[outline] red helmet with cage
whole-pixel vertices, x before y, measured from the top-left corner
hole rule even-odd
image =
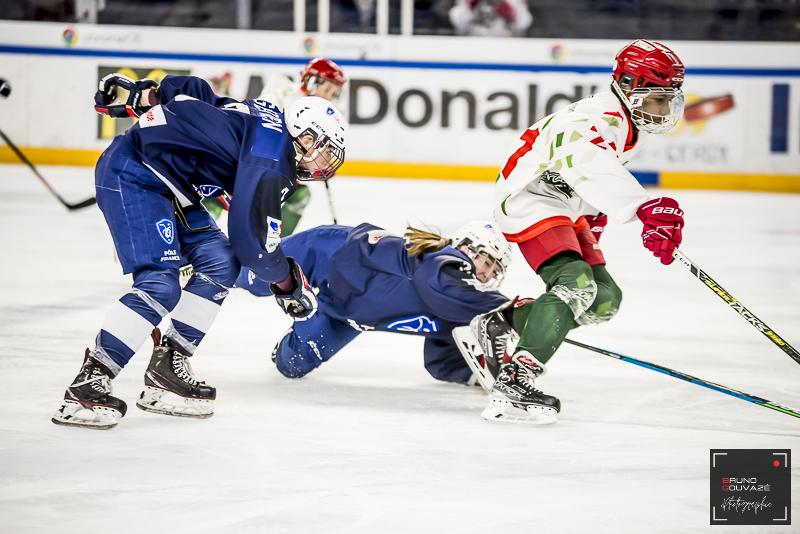
[[[304,94],[311,95],[318,84],[322,81],[329,82],[341,88],[346,82],[346,78],[342,69],[334,61],[320,56],[309,61],[302,72],[301,77],[301,90]]]
[[[639,130],[651,133],[665,133],[672,129],[683,114],[684,96],[682,91],[685,69],[683,63],[673,51],[661,43],[641,39],[633,42],[623,48],[615,58],[611,87],[631,114],[631,120]]]
[[[613,73],[613,78],[622,89],[630,90],[642,87],[669,87],[680,88],[684,80],[684,65],[677,55],[669,48],[658,42],[641,39],[628,44],[616,55]]]

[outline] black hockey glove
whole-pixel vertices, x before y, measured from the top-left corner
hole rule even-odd
[[[290,292],[284,292],[274,283],[270,283],[270,288],[275,297],[276,301],[283,311],[296,320],[302,321],[310,318],[317,312],[317,299],[300,266],[293,258],[287,258],[290,269],[290,276],[294,284],[294,289]]]
[[[147,89],[158,89],[158,83],[153,80],[146,79],[135,81],[118,73],[111,73],[100,80],[98,90],[95,94],[95,111],[117,118],[128,117],[137,118],[152,107],[148,102],[142,102],[142,94]],[[115,103],[125,97],[127,91],[127,97],[123,102]]]

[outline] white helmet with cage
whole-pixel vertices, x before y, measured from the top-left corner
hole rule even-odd
[[[491,268],[492,275],[484,284],[487,288],[496,289],[502,283],[511,260],[512,248],[498,228],[495,223],[487,221],[473,221],[459,228],[451,237],[453,248],[465,247],[468,255],[479,268],[478,262]]]
[[[330,102],[321,97],[307,96],[298,99],[286,108],[284,118],[288,131],[294,142],[296,157],[298,179],[304,181],[330,179],[345,161],[345,138],[347,127],[347,122],[342,113]]]

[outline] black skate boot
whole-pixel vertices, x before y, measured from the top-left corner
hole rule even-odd
[[[90,351],[87,347],[81,370],[65,393],[63,403],[51,420],[57,424],[99,429],[108,429],[114,427],[125,414],[127,409],[126,403],[120,399],[112,396],[111,380],[113,376],[107,367],[90,356]]]
[[[506,313],[512,311],[515,300],[487,313],[476,316],[470,323],[470,329],[480,345],[484,353],[486,367],[492,376],[496,378],[502,364],[510,361],[512,353],[519,339],[518,335],[514,330]]]
[[[206,418],[213,415],[213,402],[217,396],[215,388],[201,381],[196,380],[187,359],[190,355],[166,336],[162,337],[157,327],[152,334],[154,345],[153,353],[144,377],[145,387],[136,404],[142,410],[169,415],[200,418]]]
[[[502,365],[491,392],[489,404],[482,414],[483,418],[490,420],[500,420],[508,422],[521,422],[535,424],[547,424],[556,422],[556,415],[560,410],[561,405],[560,400],[553,396],[548,395],[535,388],[534,383],[536,378],[545,372],[543,365],[525,351],[520,351],[513,356],[509,362]]]
[[[474,317],[468,327],[454,327],[452,334],[457,346],[483,389],[490,393],[502,364],[510,361],[510,355],[519,340],[519,336],[513,329],[510,322],[510,315],[516,300],[504,304],[494,310]]]

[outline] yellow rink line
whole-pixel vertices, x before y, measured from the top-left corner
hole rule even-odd
[[[685,189],[740,190],[768,192],[781,192],[800,193],[800,175],[737,174],[729,173],[697,173],[664,171],[659,174],[659,186],[666,188]]]
[[[64,148],[20,147],[18,148],[35,164],[44,165],[94,166],[102,152],[101,150],[70,149]],[[0,147],[0,163],[21,163],[17,157],[8,146],[4,145]]]
[[[346,162],[338,174],[345,176],[392,178],[408,178],[491,182],[496,179],[498,171],[497,166],[468,166],[458,165],[362,161]],[[700,173],[665,171],[659,173],[659,186],[666,188],[689,189],[735,190],[800,193],[800,175],[737,174],[731,173]],[[94,166],[102,151],[96,150],[30,147],[20,148],[35,164],[48,165]],[[18,157],[6,146],[0,146],[0,163],[19,163]]]

